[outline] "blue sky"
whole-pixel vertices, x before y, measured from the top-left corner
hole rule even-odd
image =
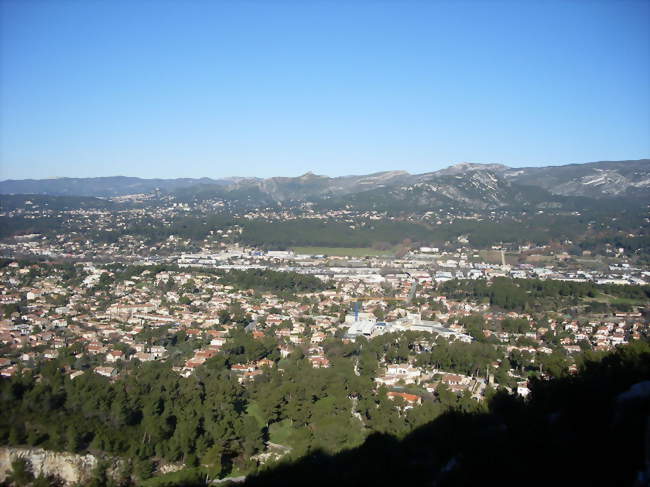
[[[415,172],[430,171],[462,161],[502,163],[517,166],[644,158],[650,155],[650,2],[454,1],[281,1],[5,1],[0,2],[0,179],[78,176],[200,177],[298,175],[308,171],[335,176],[399,169]]]

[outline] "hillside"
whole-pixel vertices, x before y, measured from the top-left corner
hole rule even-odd
[[[229,184],[224,180],[213,180],[208,178],[194,179],[187,178],[175,179],[145,179],[133,177],[116,176],[114,177],[80,178],[57,178],[36,180],[32,179],[20,180],[10,180],[0,181],[0,194],[30,194],[109,197],[153,192],[157,189],[164,191],[171,191],[185,187],[208,183],[215,184]]]
[[[575,164],[534,168],[507,169],[502,172],[507,179],[518,183],[539,186],[555,194],[569,196],[584,196],[598,198],[604,198],[622,196],[647,199],[650,194],[650,158],[634,161],[608,161],[580,164]]]
[[[512,168],[498,164],[482,164],[462,163],[437,171],[413,175],[403,171],[392,171],[356,176],[331,177],[309,173],[296,177],[208,179],[147,179],[120,177],[102,178],[65,178],[44,180],[0,181],[0,194],[35,194],[107,197],[153,192],[183,201],[218,199],[245,207],[300,203],[310,201],[326,207],[335,208],[349,205],[361,209],[392,210],[425,210],[439,208],[482,210],[501,208],[549,207],[570,208],[590,207],[597,200],[626,200],[636,203],[650,199],[650,159],[634,161],[600,162],[559,166]]]
[[[616,485],[646,485],[650,474],[647,457],[648,423],[647,412],[650,405],[650,350],[647,343],[639,342],[619,349],[601,360],[588,361],[579,375],[533,383],[531,398],[527,401],[502,393],[496,394],[485,412],[456,410],[446,413],[402,438],[377,433],[368,437],[362,446],[333,455],[317,450],[295,463],[286,463],[248,477],[245,486],[301,486],[309,478],[309,485],[323,486],[392,485],[433,485],[442,487],[477,485],[526,485],[530,486],[569,485],[607,486]]]
[[[107,200],[94,197],[76,196],[53,196],[33,194],[28,194],[8,195],[4,194],[0,196],[0,209],[3,211],[11,211],[23,209],[35,210],[36,209],[57,211],[62,210],[80,209],[81,208],[88,209],[92,208],[97,209],[113,209],[116,205],[112,202]]]

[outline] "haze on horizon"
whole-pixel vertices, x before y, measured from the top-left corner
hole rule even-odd
[[[650,152],[650,2],[384,2],[198,2],[43,2],[3,1],[0,10],[0,179],[115,176],[159,177],[297,176],[309,171],[330,176],[400,170],[416,173],[432,171],[463,161],[504,164],[514,167],[647,158]]]

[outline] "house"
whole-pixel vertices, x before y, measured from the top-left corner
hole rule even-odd
[[[103,347],[100,343],[94,342],[88,345],[87,349],[88,353],[93,354],[99,354],[104,352],[105,351],[105,347]]]
[[[18,371],[18,367],[14,365],[14,366],[7,367],[1,370],[0,372],[0,376],[5,377],[11,377]]]
[[[124,356],[124,352],[123,352],[119,350],[112,350],[107,353],[106,358],[107,362],[114,363],[118,360],[126,358]]]
[[[459,385],[463,383],[464,381],[464,377],[460,375],[456,374],[446,374],[441,377],[441,382],[448,385]]]
[[[136,352],[133,357],[140,361],[141,362],[147,362],[155,360],[153,354],[152,354],[148,352]]]
[[[269,367],[273,367],[275,363],[269,359],[263,358],[254,363],[257,368]]]
[[[94,369],[94,372],[100,375],[111,378],[111,377],[115,377],[117,375],[117,371],[115,368],[106,366],[99,366]]]
[[[517,382],[517,391],[516,389],[517,394],[523,397],[527,397],[530,393],[531,392],[529,388],[528,387],[528,383],[527,381]]]
[[[206,360],[213,357],[214,356],[218,353],[218,351],[213,349],[202,349],[204,350],[199,350],[195,352],[194,358],[196,359],[201,358]]]
[[[419,405],[423,402],[421,396],[413,394],[398,392],[394,392],[392,391],[387,393],[387,397],[392,400],[398,397],[402,398],[407,404],[406,409],[410,408],[414,405]]]
[[[398,376],[394,375],[385,375],[383,376],[379,376],[374,379],[375,382],[380,385],[393,386],[398,385],[399,381],[403,379]]]
[[[330,367],[330,363],[328,359],[326,357],[320,356],[315,356],[311,357],[308,357],[308,360],[312,366],[312,367],[317,368],[326,368]]]
[[[312,343],[320,343],[324,341],[326,337],[326,335],[325,334],[321,332],[317,332],[312,335],[311,340]]]
[[[251,372],[255,370],[255,366],[251,364],[234,364],[231,366],[231,370],[236,373],[240,373]]]
[[[167,350],[162,346],[151,346],[150,348],[150,352],[155,360],[157,360],[161,358],[166,354]]]
[[[421,375],[421,371],[417,368],[413,367],[409,364],[392,364],[387,367],[386,375],[393,375],[398,376],[404,379],[410,379],[414,380]]]
[[[252,371],[248,371],[244,373],[238,377],[238,381],[239,383],[243,383],[245,381],[250,381],[256,379],[254,378],[264,373],[262,370],[254,370]]]

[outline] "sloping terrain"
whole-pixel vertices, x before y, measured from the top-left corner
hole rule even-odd
[[[311,201],[326,207],[349,206],[360,209],[395,210],[425,210],[429,208],[457,208],[480,210],[499,208],[546,207],[570,208],[576,206],[576,198],[583,198],[578,206],[590,203],[586,198],[593,200],[624,199],[637,201],[650,201],[650,158],[636,161],[601,162],[542,167],[512,168],[498,164],[461,163],[438,171],[412,175],[405,171],[390,171],[364,175],[331,177],[309,173],[296,177],[208,179],[147,179],[120,177],[102,178],[67,178],[43,180],[0,181],[0,194],[36,194],[110,197],[129,194],[158,192],[185,201],[218,198],[248,207]]]
[[[503,171],[503,175],[509,180],[522,184],[538,186],[548,190],[555,194],[569,196],[583,196],[595,198],[602,198],[626,196],[636,198],[650,198],[650,158],[634,161],[601,162],[532,168],[507,169]]]
[[[145,179],[133,177],[117,176],[113,177],[83,178],[59,178],[36,180],[32,179],[22,180],[10,180],[0,181],[0,194],[37,194],[61,196],[83,196],[110,197],[153,192],[157,189],[163,191],[171,191],[179,188],[209,183],[213,184],[224,185],[231,184],[225,180],[213,180],[208,178],[194,179],[187,178],[173,179]]]

